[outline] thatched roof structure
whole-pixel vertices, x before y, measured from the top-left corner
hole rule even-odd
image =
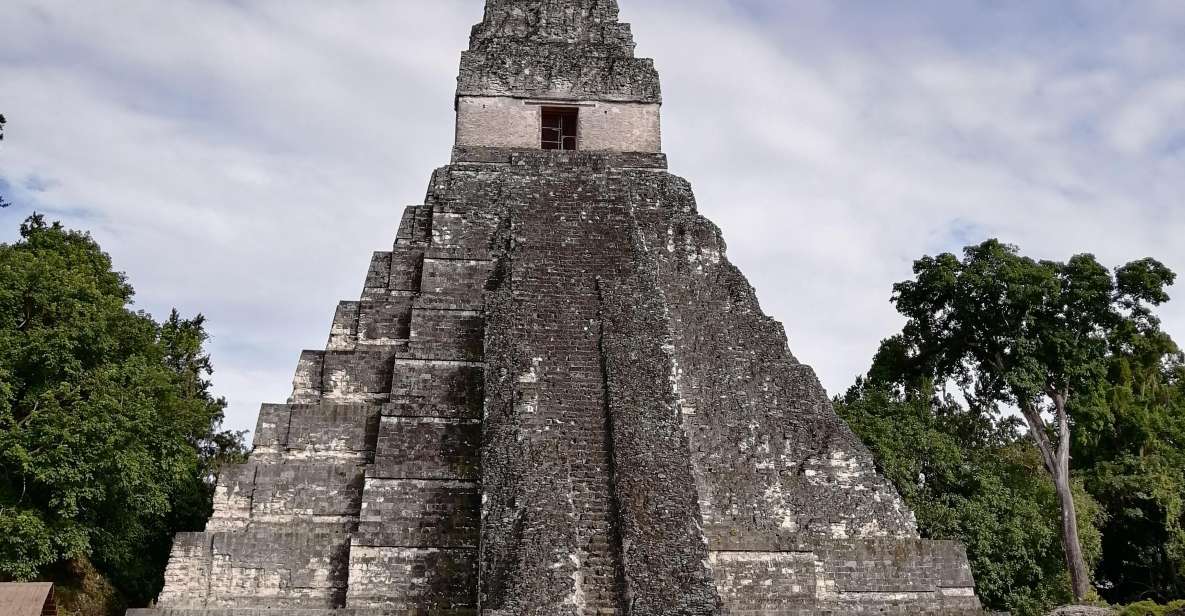
[[[56,616],[57,612],[53,594],[53,583],[0,583],[0,614],[7,616]]]

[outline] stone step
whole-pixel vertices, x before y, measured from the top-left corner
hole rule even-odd
[[[165,576],[165,585],[158,602],[160,606],[174,608],[246,607],[326,609],[343,605],[349,562],[350,538],[349,533],[318,528],[303,529],[254,527],[242,531],[222,532],[180,533],[175,538]]]
[[[416,307],[412,309],[410,332],[410,347],[413,357],[422,359],[468,361],[481,361],[483,357],[485,326],[484,314],[478,310],[462,310]]]
[[[295,404],[315,404],[323,402],[337,404],[378,404],[388,400],[392,371],[392,363],[397,357],[410,357],[410,342],[405,340],[388,340],[386,344],[374,344],[358,345],[352,349],[308,350],[302,352],[293,382],[293,393],[288,402]]]
[[[845,605],[858,606],[869,597],[899,597],[894,603],[906,606],[902,611],[889,610],[890,606],[878,604],[876,613],[897,614],[980,614],[970,570],[962,547],[953,542],[891,538],[838,540],[792,534],[750,533],[736,537],[722,535],[710,538],[710,559],[720,595],[731,612],[744,614],[799,613],[814,614],[821,602],[831,605],[837,613],[842,613]]]
[[[352,548],[349,570],[350,583],[346,605],[352,608],[377,608],[394,609],[396,614],[468,614],[477,606],[477,549],[410,548],[398,547],[372,547],[356,545]]]
[[[254,439],[253,461],[328,461],[365,463],[373,459],[375,442],[377,437],[381,407],[370,404],[340,404],[327,402],[303,404],[264,404],[261,408]]]
[[[477,548],[480,530],[480,492],[477,483],[445,480],[394,479],[367,478],[365,484],[358,529],[354,537],[354,544],[377,547]]]
[[[359,345],[353,350],[329,350],[324,352],[322,358],[320,391],[321,401],[343,403],[380,403],[388,400],[394,359],[409,355],[410,344],[392,340],[392,344],[376,345]]]
[[[485,319],[481,310],[412,306],[408,317],[394,316],[374,307],[384,306],[383,302],[347,302],[341,307],[327,351],[303,351],[294,380],[291,402],[308,404],[322,402],[345,404],[381,403],[391,400],[399,360],[480,362],[483,358]],[[390,302],[386,307],[396,307],[396,313],[405,314],[404,303]],[[355,324],[350,315],[356,308],[359,315]],[[406,339],[382,338],[388,335],[406,336]],[[368,306],[375,309],[365,315]]]
[[[480,479],[481,424],[479,420],[430,417],[400,417],[384,416],[381,421],[376,449],[375,464],[366,471],[369,478],[457,480],[473,482]]]
[[[397,358],[394,363],[390,392],[390,404],[384,406],[384,416],[425,416],[463,418],[480,418],[484,401],[484,366],[481,362],[431,359]]]
[[[366,278],[362,295],[362,299],[378,299],[391,296],[399,292],[418,292],[420,268],[424,246],[401,246],[395,245],[391,251],[380,251],[373,254]]]
[[[371,345],[401,347],[406,348],[409,338],[411,314],[414,297],[410,295],[390,296],[379,299],[365,299],[358,301],[344,301],[340,303],[335,313],[326,349],[330,351],[343,351],[354,350],[360,345]]]
[[[405,208],[397,231],[396,246],[427,244],[431,239],[432,217],[433,207],[424,205],[415,205]]]
[[[473,253],[488,252],[500,220],[497,213],[482,209],[465,208],[458,209],[443,205],[433,208],[431,233],[432,237],[431,246],[432,250],[451,249]]]
[[[419,293],[421,286],[422,262],[426,247],[422,244],[401,245],[396,244],[390,252],[378,252],[373,255],[362,294],[362,299],[372,299],[377,300]]]
[[[276,463],[254,461],[224,469],[219,479],[213,500],[214,512],[206,527],[207,531],[226,531],[246,528],[250,525],[266,524],[307,526],[325,524],[351,528],[356,525],[361,506],[362,485],[367,466],[354,462],[296,460]]]

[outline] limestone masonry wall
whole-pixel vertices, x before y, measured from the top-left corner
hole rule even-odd
[[[717,229],[697,214],[688,183],[665,172],[662,156],[457,148],[454,164],[435,172],[426,204],[405,214],[394,250],[376,255],[360,301],[340,304],[325,351],[301,355],[291,404],[263,406],[251,463],[223,473],[208,531],[178,536],[159,606],[175,610],[269,607],[453,614],[703,614],[979,613],[965,556],[957,544],[918,540],[910,512],[872,466],[868,453],[833,412],[813,373],[789,354],[781,326],[762,314],[749,285],[728,261]]]
[[[457,99],[456,143],[461,146],[480,146],[514,148],[538,148],[541,140],[541,103],[536,100],[507,97],[466,97]],[[555,101],[555,105],[579,105],[579,141],[581,150],[597,151],[650,152],[655,153],[661,151],[660,106],[655,103],[611,102]]]
[[[965,552],[955,543],[923,540],[899,495],[876,471],[868,451],[835,413],[814,372],[791,355],[783,327],[762,312],[752,287],[729,261],[719,229],[699,215],[689,183],[667,172],[659,141],[660,83],[651,61],[633,57],[634,41],[613,0],[487,0],[484,21],[474,28],[458,81],[458,140],[451,163],[433,174],[424,204],[405,208],[391,248],[374,254],[358,299],[338,304],[324,349],[300,354],[288,403],[262,405],[250,462],[221,473],[207,529],[177,536],[156,609],[130,611],[139,616],[805,616],[867,614],[968,616],[981,613]],[[538,108],[527,101],[588,102],[581,110],[582,152],[539,151]]]

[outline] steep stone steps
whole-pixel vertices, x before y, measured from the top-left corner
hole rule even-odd
[[[483,400],[484,316],[481,311],[483,287],[493,265],[484,253],[470,254],[479,242],[463,217],[435,216],[432,205],[407,209],[393,251],[374,256],[361,302],[342,304],[337,314],[330,347],[357,354],[372,340],[394,351],[386,383],[373,382],[366,390],[385,399],[375,445],[374,464],[366,468],[357,531],[352,535],[349,568],[349,588],[345,605],[351,608],[379,608],[402,614],[463,614],[477,606],[476,562],[480,523],[480,419]],[[332,357],[331,349],[322,356],[320,396],[353,395],[326,377]],[[358,374],[361,369],[350,367],[349,374]]]

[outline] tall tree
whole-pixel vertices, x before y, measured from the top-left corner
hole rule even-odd
[[[992,240],[965,249],[962,259],[950,253],[918,260],[914,265],[915,279],[894,286],[894,303],[908,321],[900,338],[888,347],[899,352],[895,361],[959,386],[974,409],[989,409],[1001,404],[1017,408],[1025,420],[1059,498],[1063,551],[1075,599],[1084,601],[1091,591],[1090,573],[1082,550],[1070,468],[1073,423],[1071,409],[1078,396],[1093,391],[1106,375],[1113,341],[1131,338],[1132,334],[1156,335],[1160,325],[1151,308],[1168,300],[1165,289],[1172,284],[1176,275],[1152,258],[1131,263],[1111,272],[1090,255],[1077,255],[1066,262],[1038,261],[1019,255],[1017,248]]]
[[[171,535],[178,530],[196,530],[209,513],[211,490],[208,480],[221,455],[236,456],[242,449],[241,436],[221,430],[224,403],[210,394],[210,361],[202,348],[206,338],[203,318],[184,319],[175,313],[162,325],[144,313],[130,310],[133,289],[89,235],[65,229],[34,214],[21,226],[19,242],[0,245],[0,580],[55,579],[65,571],[98,569],[132,605],[147,603],[159,590]]]

